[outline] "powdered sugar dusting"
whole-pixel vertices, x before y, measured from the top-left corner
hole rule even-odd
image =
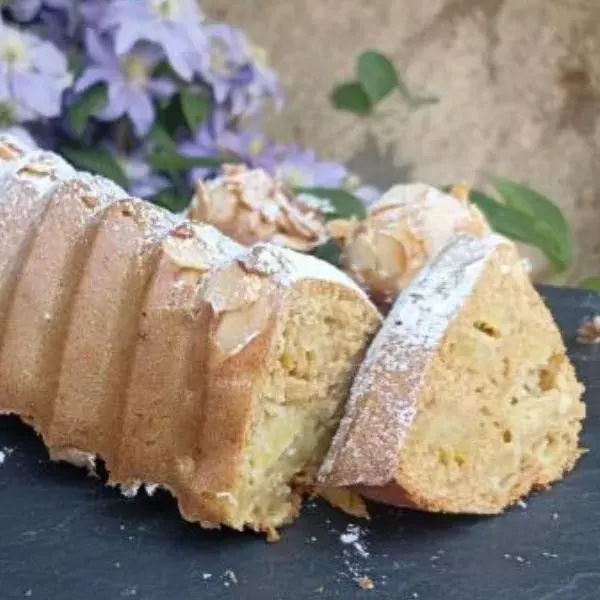
[[[421,273],[398,298],[367,354],[354,381],[346,411],[321,471],[321,478],[332,477],[334,485],[350,485],[363,483],[369,485],[383,485],[392,479],[399,449],[415,415],[417,407],[416,401],[427,366],[450,323],[458,313],[483,271],[485,264],[498,246],[509,242],[497,235],[490,235],[480,239],[459,236],[435,259]],[[369,402],[369,410],[361,412],[359,400],[368,394],[377,401]]]
[[[245,255],[238,259],[248,270],[257,272],[271,277],[280,284],[287,287],[302,279],[309,279],[325,281],[339,284],[352,290],[367,302],[371,303],[364,291],[347,275],[329,263],[309,255],[298,253],[292,250],[271,244],[265,243],[252,246]]]
[[[212,226],[200,223],[193,223],[174,230],[163,243],[163,248],[176,266],[182,269],[190,269],[202,272],[213,270],[220,267],[225,266],[243,251],[243,247],[224,235],[218,230]]]
[[[32,228],[39,220],[53,192],[63,179],[69,179],[75,176],[76,172],[58,156],[36,150],[4,164],[0,169],[0,239],[3,245],[0,255],[0,278],[4,275],[13,263]]]

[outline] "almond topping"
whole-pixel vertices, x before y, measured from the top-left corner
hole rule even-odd
[[[232,356],[238,353],[266,329],[271,311],[271,306],[268,297],[263,296],[247,307],[223,313],[214,337],[214,342],[218,349],[226,356]]]
[[[0,160],[9,161],[14,159],[22,155],[18,148],[6,142],[0,144]]]
[[[312,250],[326,239],[324,220],[327,204],[321,200],[303,195],[297,198],[292,195],[281,181],[271,178],[263,169],[250,169],[242,165],[224,165],[221,176],[215,180],[199,183],[187,214],[190,219],[210,223],[241,244],[248,245],[263,241],[270,241],[297,249],[304,248]]]
[[[51,177],[53,173],[52,167],[38,163],[32,163],[22,167],[18,170],[18,174],[22,176],[26,176],[38,178],[47,177]]]
[[[231,311],[243,308],[256,301],[264,292],[264,287],[268,282],[266,278],[253,273],[249,273],[239,264],[235,262],[228,267],[216,272],[206,281],[203,296],[213,307],[216,312]]]

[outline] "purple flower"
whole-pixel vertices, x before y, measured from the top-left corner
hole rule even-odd
[[[277,159],[277,147],[271,143],[260,133],[249,130],[235,131],[224,128],[221,120],[218,116],[210,121],[205,122],[199,129],[193,139],[182,142],[179,147],[179,151],[185,156],[194,157],[231,157],[239,160],[252,167],[261,167],[270,172],[274,171]],[[192,174],[193,181],[206,178],[212,171],[212,169],[198,168]],[[220,111],[215,111],[218,115]]]
[[[8,4],[8,8],[15,19],[20,22],[28,22],[32,21],[37,17],[41,10],[45,7],[55,10],[62,10],[68,13],[70,22],[73,18],[75,13],[75,0],[13,0]]]
[[[113,121],[127,114],[131,120],[136,134],[141,137],[148,132],[154,120],[155,111],[152,99],[157,98],[162,99],[169,98],[176,90],[174,83],[168,79],[159,77],[152,78],[152,72],[162,55],[159,49],[149,46],[138,47],[125,56],[117,56],[108,40],[102,38],[89,29],[86,33],[86,46],[91,65],[86,68],[76,83],[75,92],[81,92],[98,83],[103,82],[108,86],[108,103],[96,116],[102,120]]]
[[[381,191],[377,188],[373,186],[367,185],[360,185],[355,190],[351,190],[354,195],[361,200],[367,206],[368,206],[376,202],[382,196]]]
[[[280,157],[283,153],[275,169],[275,175],[292,187],[317,187],[338,188],[343,187],[348,171],[343,165],[330,161],[319,161],[314,152],[293,146],[279,148]]]
[[[240,30],[224,24],[211,24],[204,28],[206,36],[206,49],[197,67],[199,75],[211,86],[216,103],[221,105],[228,101],[230,113],[234,116],[255,114],[261,107],[264,99],[270,96],[279,104],[282,98],[277,76],[266,64],[266,54],[250,44],[245,34]]]
[[[266,51],[262,48],[253,45],[246,40],[247,46],[246,50],[249,60],[246,70],[246,80],[244,85],[238,85],[233,88],[231,94],[231,111],[234,116],[241,115],[254,115],[261,109],[265,98],[270,97],[274,102],[277,110],[281,109],[283,102],[283,94],[277,74],[269,65]]]
[[[126,156],[116,154],[116,158],[127,177],[129,182],[128,192],[134,196],[140,198],[148,198],[153,196],[170,185],[168,178],[152,172],[145,159],[145,154],[141,149],[135,152]]]
[[[350,192],[367,206],[377,201],[381,195],[381,191],[377,188],[373,186],[364,184],[358,176],[350,172],[345,179],[342,187]]]
[[[0,112],[7,114],[10,120],[20,122],[42,118],[56,117],[60,112],[63,92],[72,83],[72,78],[68,71],[67,59],[52,43],[45,41],[30,33],[20,31],[5,24],[0,19]]]
[[[227,98],[233,86],[241,81],[242,70],[248,65],[248,56],[246,52],[246,43],[243,33],[239,30],[224,24],[211,24],[204,28],[207,42],[206,51],[203,55],[203,59],[199,65],[198,70],[202,77],[212,88],[215,100],[218,104],[223,104]]]
[[[257,132],[249,130],[235,131],[228,130],[223,132],[216,140],[217,147],[221,150],[223,154],[233,155],[239,158],[252,167],[260,167],[270,172],[274,172],[277,161],[277,148],[261,134]]]
[[[97,25],[100,31],[114,33],[116,53],[120,55],[130,52],[138,42],[154,43],[163,50],[172,68],[185,80],[191,80],[196,65],[200,62],[202,54],[205,50],[205,37],[201,23],[204,17],[196,0],[115,0],[105,5],[105,9],[96,15],[98,19]]]

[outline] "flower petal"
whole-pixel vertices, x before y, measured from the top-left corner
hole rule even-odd
[[[127,111],[133,125],[136,135],[142,137],[148,133],[153,123],[155,115],[154,107],[149,97],[146,93],[139,91],[130,93],[131,102]]]
[[[149,81],[147,85],[149,91],[150,91],[157,97],[162,99],[166,99],[172,96],[177,90],[177,86],[170,80],[166,78],[156,78]]]

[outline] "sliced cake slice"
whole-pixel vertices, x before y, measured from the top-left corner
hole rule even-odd
[[[497,514],[533,489],[544,488],[571,469],[582,452],[577,443],[586,408],[580,400],[582,392],[554,321],[528,278],[514,245],[498,236],[492,235],[479,239],[459,237],[434,260],[399,297],[371,346],[353,385],[345,415],[320,474],[326,486],[352,486],[369,498],[392,504],[439,512]]]
[[[274,534],[276,528],[292,520],[298,513],[300,498],[297,479],[313,481],[341,418],[351,382],[369,341],[382,322],[380,315],[356,284],[333,266],[318,259],[268,244],[259,244],[246,250],[203,281],[201,293],[211,310],[206,337],[204,369],[204,394],[193,445],[178,457],[180,509],[187,518],[200,521],[206,526],[228,525],[237,529],[249,528]]]

